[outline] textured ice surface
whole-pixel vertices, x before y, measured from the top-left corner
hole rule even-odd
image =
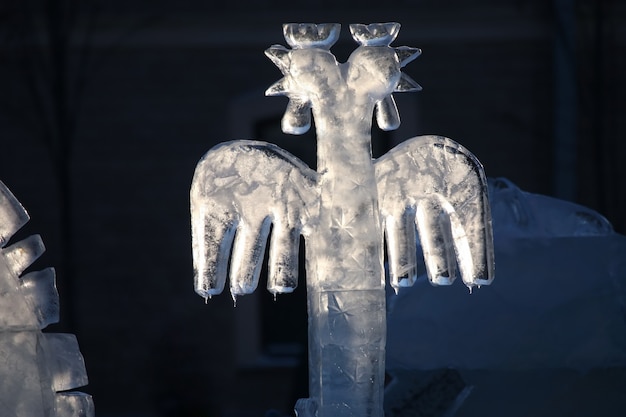
[[[490,283],[493,278],[493,251],[486,181],[480,163],[465,148],[450,139],[434,136],[412,138],[376,161],[371,156],[372,115],[382,129],[397,129],[400,120],[392,92],[418,91],[422,88],[399,70],[419,55],[419,48],[389,47],[400,29],[397,23],[350,25],[351,36],[360,44],[345,63],[339,63],[329,49],[339,36],[339,24],[285,24],[284,36],[291,49],[276,44],[265,52],[285,76],[266,91],[266,95],[286,95],[290,99],[281,126],[286,133],[301,134],[309,129],[314,116],[317,138],[317,173],[277,146],[255,141],[238,141],[221,144],[209,151],[198,164],[191,189],[192,240],[196,291],[205,298],[222,292],[228,275],[232,297],[255,291],[268,238],[270,242],[268,290],[274,293],[293,291],[297,284],[297,255],[300,236],[305,236],[309,327],[309,376],[310,398],[298,401],[296,408],[300,417],[360,416],[382,417],[386,336],[385,313],[384,241],[386,237],[392,273],[391,284],[394,288],[413,285],[417,276],[416,225],[432,284],[451,284],[458,271],[468,287]]]
[[[0,182],[0,408],[0,417],[92,417],[94,413],[93,401],[89,395],[68,390],[87,385],[87,378],[84,364],[75,336],[68,334],[41,333],[41,329],[59,320],[59,306],[53,268],[23,273],[45,250],[40,237],[36,235],[15,243],[7,245],[12,235],[29,220],[27,213],[4,184]]]

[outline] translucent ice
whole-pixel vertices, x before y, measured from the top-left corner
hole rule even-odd
[[[419,48],[390,47],[401,26],[396,23],[350,25],[350,32],[359,45],[346,62],[340,64],[329,50],[339,34],[339,24],[285,24],[284,37],[292,49],[275,44],[265,52],[285,76],[267,90],[266,95],[285,95],[290,98],[281,126],[286,133],[300,134],[310,129],[312,112],[317,132],[317,173],[277,146],[255,141],[238,141],[221,144],[208,152],[198,164],[191,188],[192,239],[196,291],[205,298],[222,292],[228,272],[232,296],[251,293],[257,286],[267,239],[270,239],[268,290],[274,293],[291,292],[297,285],[297,255],[300,235],[305,236],[309,325],[309,376],[310,398],[297,401],[298,416],[337,416],[382,417],[386,338],[383,241],[387,241],[393,288],[412,285],[416,278],[416,224],[432,284],[450,284],[455,279],[457,267],[466,286],[489,284],[493,278],[493,247],[486,181],[480,163],[464,147],[449,139],[432,135],[411,139],[376,161],[371,158],[371,123],[373,113],[381,129],[394,129],[401,123],[392,93],[421,90],[419,85],[401,72],[401,68],[419,55]]]
[[[12,235],[29,220],[27,213],[4,184],[0,182],[0,304],[1,308],[0,323],[0,416],[15,417],[94,417],[94,408],[91,396],[84,393],[67,390],[87,385],[87,378],[84,363],[75,337],[70,334],[41,333],[41,329],[59,320],[59,306],[53,268],[22,274],[45,250],[40,237],[36,235],[7,246]]]

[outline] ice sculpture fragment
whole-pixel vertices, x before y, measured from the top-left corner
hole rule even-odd
[[[470,152],[452,140],[437,136],[417,137],[403,143],[376,161],[371,158],[371,122],[374,111],[378,125],[385,130],[398,128],[400,120],[392,93],[418,90],[422,88],[400,70],[420,54],[419,48],[390,47],[400,28],[399,23],[350,24],[351,35],[359,45],[346,62],[340,64],[329,50],[339,35],[340,24],[284,24],[284,36],[291,49],[275,44],[265,52],[285,76],[266,91],[266,95],[287,95],[290,101],[282,121],[283,132],[301,135],[311,127],[311,111],[316,122],[318,160],[316,173],[295,157],[271,144],[254,141],[235,141],[216,146],[198,162],[191,188],[192,241],[196,292],[206,298],[223,292],[230,259],[230,290],[233,297],[255,291],[267,242],[270,237],[268,290],[273,293],[288,293],[297,286],[297,255],[300,235],[305,236],[309,327],[309,398],[299,400],[295,408],[300,417],[360,416],[382,417],[386,337],[383,241],[387,242],[392,287],[412,286],[417,276],[416,237],[420,240],[431,283],[447,286],[455,279],[457,267],[466,286],[489,284],[493,278],[493,243],[486,180],[480,163]]]
[[[22,274],[46,250],[38,234],[7,246],[10,239],[29,219],[28,214],[4,184],[0,181],[0,303],[2,310],[0,317],[0,355],[2,362],[0,369],[0,415],[8,417],[94,417],[94,406],[91,396],[85,393],[69,390],[87,385],[85,366],[75,336],[71,334],[42,333],[41,329],[59,320],[59,305],[55,282],[55,274],[52,268]]]

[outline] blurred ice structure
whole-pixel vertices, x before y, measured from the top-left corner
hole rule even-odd
[[[486,180],[480,163],[467,149],[446,137],[424,136],[407,140],[377,160],[371,158],[372,113],[382,130],[396,129],[400,121],[392,93],[421,90],[420,86],[400,71],[402,67],[420,55],[418,48],[390,47],[401,25],[394,23],[349,25],[352,36],[359,44],[346,63],[340,64],[329,50],[338,37],[339,24],[285,24],[284,36],[291,49],[276,44],[265,52],[285,76],[266,91],[268,95],[288,95],[289,103],[281,126],[286,133],[303,134],[311,125],[311,111],[315,118],[318,158],[317,173],[279,147],[263,142],[239,140],[222,144],[209,151],[198,163],[191,188],[192,239],[196,291],[206,299],[223,291],[228,272],[233,299],[256,290],[267,241],[270,235],[268,290],[274,294],[292,292],[297,284],[299,237],[305,236],[309,330],[309,398],[299,400],[295,406],[299,417],[383,417],[386,327],[385,284],[383,261],[385,237],[390,261],[390,285],[395,289],[412,286],[417,276],[416,225],[424,252],[429,279],[435,285],[450,285],[458,274],[468,287],[489,284],[493,278],[493,249]]]
[[[25,210],[4,184],[0,181],[0,417],[94,417],[94,406],[90,395],[70,390],[87,385],[87,377],[83,360],[75,336],[70,334],[41,333],[43,328],[59,320],[59,305],[54,270],[50,268],[22,274],[46,250],[38,234],[14,243],[9,243],[10,238],[30,219]]]
[[[489,180],[490,200],[495,233],[504,239],[519,238],[543,238],[598,236],[609,235],[613,233],[612,225],[601,215],[593,210],[573,203],[542,195],[528,193],[521,190],[506,178],[498,178]]]
[[[387,369],[392,378],[386,393],[387,417],[411,414],[410,410],[421,409],[417,415],[459,417],[494,415],[519,416],[623,416],[626,412],[626,288],[626,237],[614,232],[610,223],[597,212],[573,203],[522,191],[506,179],[489,180],[498,278],[488,291],[476,291],[470,297],[458,287],[433,289],[423,275],[414,286],[388,298]]]

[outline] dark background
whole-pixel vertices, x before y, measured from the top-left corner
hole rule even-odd
[[[559,197],[591,207],[607,217],[619,233],[626,233],[626,137],[626,4],[609,0],[475,0],[375,2],[323,1],[316,2],[259,0],[246,3],[191,0],[80,1],[64,0],[4,0],[0,5],[0,177],[33,216],[21,234],[41,233],[48,250],[37,266],[55,265],[62,306],[61,322],[50,329],[77,334],[91,382],[85,390],[93,394],[98,416],[175,416],[257,415],[272,407],[288,412],[300,392],[299,344],[305,324],[299,319],[280,328],[281,314],[268,312],[272,296],[262,291],[239,301],[235,310],[227,293],[206,303],[193,292],[188,193],[196,162],[212,146],[224,140],[255,138],[281,144],[305,160],[312,158],[310,141],[275,133],[287,100],[263,97],[263,90],[282,76],[262,52],[274,43],[285,44],[280,24],[287,22],[337,22],[343,24],[342,37],[333,50],[342,62],[355,47],[346,30],[349,23],[397,21],[403,25],[395,44],[420,47],[424,54],[403,70],[425,88],[398,105],[407,137],[423,134],[441,134],[461,142],[481,160],[489,177],[505,176],[527,191]],[[399,139],[376,133],[381,153]],[[303,294],[293,294],[296,314],[303,315]],[[273,340],[288,332],[289,340]],[[280,297],[276,306],[289,303]],[[287,351],[272,352],[272,345]]]

